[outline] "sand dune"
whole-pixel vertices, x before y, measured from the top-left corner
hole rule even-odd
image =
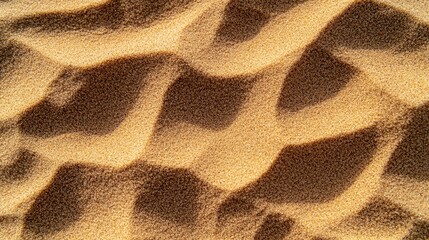
[[[304,239],[384,239],[429,240],[429,1],[367,0],[173,0],[143,1],[133,0],[44,1],[0,0],[0,239],[253,239],[257,240]]]

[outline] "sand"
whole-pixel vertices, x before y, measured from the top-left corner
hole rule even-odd
[[[371,0],[101,0],[1,0],[0,5],[0,239],[168,239],[223,240],[234,239],[277,240],[285,239],[306,240],[429,240],[429,0]]]

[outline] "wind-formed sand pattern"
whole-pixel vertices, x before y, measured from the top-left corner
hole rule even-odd
[[[0,239],[175,239],[336,240],[429,240],[429,0],[379,0],[367,1],[345,0],[64,0],[0,0]]]

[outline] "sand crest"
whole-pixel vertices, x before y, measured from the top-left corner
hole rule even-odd
[[[0,0],[0,239],[214,239],[295,240],[352,239],[429,240],[429,1],[371,0],[91,0],[84,1],[22,0]]]

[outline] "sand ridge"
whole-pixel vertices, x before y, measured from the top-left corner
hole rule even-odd
[[[0,0],[0,239],[393,239],[429,239],[429,11],[428,1],[366,0],[172,0],[144,1],[132,0],[44,1]]]

